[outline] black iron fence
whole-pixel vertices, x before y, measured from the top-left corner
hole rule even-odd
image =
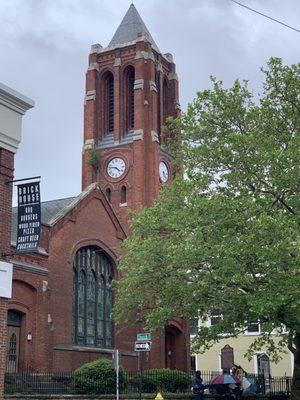
[[[44,373],[39,373],[30,367],[22,368],[22,372],[6,371],[5,380],[5,393],[10,394],[20,393],[29,394],[114,394],[116,390],[116,378],[114,374],[105,377],[93,376],[88,377],[74,372]],[[142,374],[125,372],[120,374],[120,394],[153,393],[160,391],[164,393],[187,393],[191,394],[193,377],[180,371],[156,370],[142,372]],[[251,385],[245,390],[245,393],[267,394],[281,394],[290,395],[292,377],[273,377],[267,380],[263,376],[255,375],[247,375],[246,378]],[[202,371],[203,384],[210,388],[213,379],[220,374],[219,372],[209,371]]]

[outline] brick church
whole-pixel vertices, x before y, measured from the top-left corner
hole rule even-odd
[[[161,53],[133,4],[132,3],[108,46],[104,48],[99,44],[92,45],[86,77],[86,89],[84,105],[84,138],[82,156],[82,193],[75,197],[42,202],[42,232],[38,253],[14,256],[11,261],[14,265],[13,280],[13,295],[8,304],[7,370],[16,371],[29,366],[37,371],[70,371],[82,364],[98,358],[111,358],[115,347],[121,352],[121,364],[129,371],[137,370],[137,354],[134,350],[134,342],[141,327],[115,326],[111,318],[114,298],[110,285],[113,279],[120,279],[118,268],[118,247],[130,232],[128,221],[128,209],[139,210],[145,206],[150,206],[159,193],[160,185],[170,183],[174,173],[172,157],[164,144],[162,129],[167,117],[179,114],[178,91],[178,80],[172,55]],[[146,360],[146,368],[173,368],[185,370],[189,369],[189,335],[187,323],[180,319],[174,319],[165,329],[165,333],[154,337],[152,349]],[[12,231],[12,252],[16,243],[16,210],[13,210]]]

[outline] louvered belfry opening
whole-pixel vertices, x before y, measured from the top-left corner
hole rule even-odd
[[[114,130],[114,80],[112,76],[110,76],[107,81],[108,99],[108,124],[108,132],[113,132]]]
[[[168,84],[166,79],[164,79],[163,84],[163,120],[162,122],[164,126],[166,123],[166,121],[169,116],[169,89]]]
[[[158,97],[157,106],[157,126],[159,139],[159,143],[161,143],[161,104],[159,98],[160,100],[161,92],[161,79],[160,72],[156,70],[155,76],[155,80],[157,92],[157,99]]]
[[[124,74],[124,104],[125,130],[125,134],[134,129],[134,90],[135,72],[134,67],[130,66],[128,66],[125,71]]]
[[[103,105],[104,109],[103,116],[104,116],[103,120],[104,124],[103,131],[104,134],[113,133],[114,131],[114,78],[112,73],[107,71],[103,78]]]

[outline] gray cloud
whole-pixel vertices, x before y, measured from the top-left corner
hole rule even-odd
[[[1,50],[0,81],[34,99],[37,106],[25,116],[23,124],[23,140],[16,158],[16,178],[42,174],[42,191],[44,200],[75,195],[80,192],[81,178],[81,154],[83,131],[83,110],[84,82],[90,44],[99,42],[106,47],[129,6],[131,1],[114,0],[0,0],[0,46]],[[180,94],[183,110],[196,92],[210,86],[209,75],[214,75],[229,86],[237,78],[250,80],[250,87],[256,91],[260,89],[262,75],[259,69],[272,56],[280,56],[287,64],[299,62],[300,34],[292,31],[238,6],[227,0],[136,0],[135,4],[161,51],[173,53],[180,79]],[[242,0],[248,5],[298,28],[300,17],[300,0]]]

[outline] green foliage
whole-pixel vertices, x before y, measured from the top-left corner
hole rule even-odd
[[[262,94],[256,98],[248,89],[247,82],[235,81],[231,88],[225,88],[221,82],[212,77],[212,89],[199,92],[185,114],[173,122],[173,128],[181,131],[181,143],[176,142],[172,150],[185,173],[184,179],[179,177],[170,185],[164,185],[162,192],[153,207],[143,209],[131,222],[132,235],[125,241],[123,258],[120,265],[124,278],[116,284],[117,290],[115,316],[118,322],[136,319],[154,330],[166,326],[173,317],[194,318],[197,314],[205,321],[217,308],[224,318],[212,327],[201,326],[193,344],[195,351],[204,351],[219,339],[219,334],[225,332],[234,337],[245,330],[245,323],[259,320],[264,326],[264,332],[249,350],[249,355],[263,346],[274,359],[278,359],[278,353],[287,343],[294,352],[296,343],[300,343],[300,254],[299,250],[300,160],[300,64],[285,67],[280,59],[271,59],[263,72],[265,76]],[[288,327],[289,335],[283,332],[282,325]],[[276,336],[280,338],[279,345],[274,344]],[[277,334],[269,334],[275,329]]]
[[[116,389],[116,374],[112,362],[108,360],[104,359],[99,359],[97,360],[83,365],[74,371],[71,382],[71,386],[72,390],[76,393],[83,394],[111,394],[115,393]],[[127,375],[121,367],[120,369],[119,375],[120,383],[120,390],[127,386]]]
[[[14,383],[5,383],[4,390],[4,394],[10,395],[11,394],[16,394],[18,391],[17,385]]]
[[[154,369],[143,372],[142,374],[138,374],[132,379],[132,383],[138,392],[139,391],[140,385],[140,380],[142,380],[141,389],[143,393],[154,393],[158,391],[171,393],[180,392],[184,392],[191,389],[192,382],[191,377],[187,374],[183,372],[178,370],[162,369]]]
[[[87,156],[86,163],[91,166],[93,167],[94,171],[98,172],[99,166],[100,154],[99,149],[98,151],[94,145],[86,150],[87,154]]]

